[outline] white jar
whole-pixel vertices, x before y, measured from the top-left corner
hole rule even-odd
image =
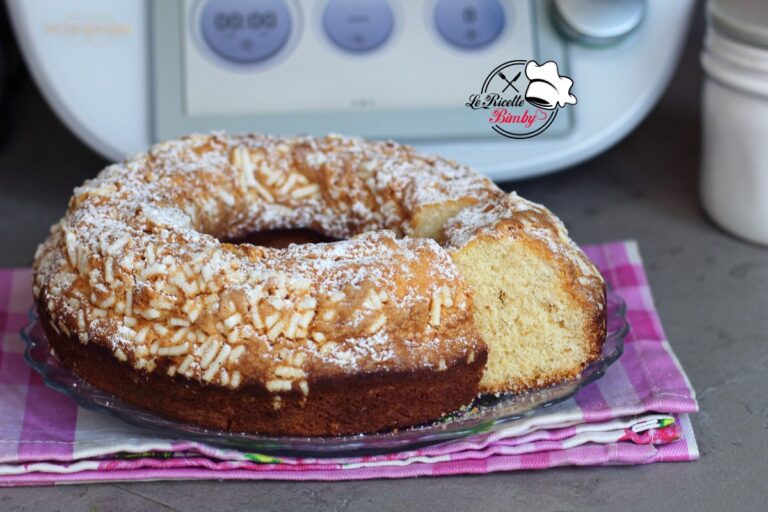
[[[727,230],[750,241],[768,245],[768,3],[764,0],[714,0],[709,5],[709,22],[702,58],[702,65],[706,73],[702,98],[703,124],[701,190],[703,205],[713,220]]]

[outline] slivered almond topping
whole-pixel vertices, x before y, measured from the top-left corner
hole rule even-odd
[[[149,352],[148,348],[144,345],[136,345],[134,348],[134,355],[139,359],[144,358],[147,354]]]
[[[234,371],[231,376],[230,379],[228,386],[233,389],[237,388],[239,386],[241,379],[241,375],[239,371]]]
[[[278,191],[278,193],[282,195],[286,195],[296,184],[298,180],[298,175],[292,172],[288,177],[284,183],[283,183]]]
[[[219,341],[211,339],[208,343],[200,362],[200,367],[203,369],[207,369],[219,351],[221,344]]]
[[[174,305],[162,296],[158,296],[150,301],[150,307],[155,308],[160,310],[171,309]]]
[[[202,310],[202,305],[198,305],[192,308],[191,308],[189,312],[188,313],[187,318],[189,322],[196,322],[197,319],[199,315]]]
[[[177,343],[181,341],[187,334],[189,330],[187,327],[184,327],[180,328],[171,336],[170,341],[173,343]]]
[[[315,315],[315,312],[312,310],[308,310],[303,313],[299,321],[299,325],[302,329],[307,330],[311,322]]]
[[[236,313],[228,317],[224,322],[224,324],[227,329],[231,329],[242,321],[242,316],[240,313]]]
[[[255,306],[251,312],[251,320],[253,324],[254,328],[261,329],[265,326],[264,325],[259,314],[258,310]]]
[[[229,356],[229,362],[233,364],[237,362],[244,353],[245,351],[245,345],[239,345],[232,349],[232,350]]]
[[[111,284],[115,283],[114,275],[113,270],[113,260],[110,256],[106,261],[104,266],[105,272],[105,278],[107,282]]]
[[[283,331],[283,333],[287,338],[292,339],[296,338],[296,333],[301,317],[300,313],[294,312],[290,315],[290,319],[287,324]]]
[[[302,366],[305,360],[306,355],[302,352],[297,352],[299,353],[294,353],[290,355],[289,359],[292,365],[298,367]]]
[[[148,334],[150,330],[150,326],[146,325],[139,330],[133,340],[137,343],[143,344],[145,342],[147,334]]]
[[[158,347],[157,351],[157,355],[162,356],[181,356],[185,354],[189,351],[189,343],[183,343],[180,345],[175,345],[171,347]]]
[[[452,297],[451,292],[447,287],[443,286],[441,289],[441,298],[442,304],[447,308],[451,308],[453,305],[453,301]]]
[[[98,303],[98,306],[103,309],[109,309],[114,305],[116,301],[116,297],[112,294],[102,301]]]
[[[133,292],[133,288],[129,287],[126,289],[125,302],[125,314],[128,316],[132,316],[132,306]]]
[[[132,340],[133,340],[136,335],[136,331],[126,326],[119,326],[117,332],[119,335],[127,339]]]
[[[189,321],[185,319],[176,317],[173,317],[168,320],[168,325],[174,327],[188,327],[191,325]]]
[[[276,312],[267,316],[264,320],[264,324],[266,325],[267,329],[271,329],[278,321],[280,318],[280,314]]]
[[[254,180],[253,187],[261,198],[270,203],[274,202],[274,198],[270,192],[259,182]]]
[[[175,285],[179,288],[188,296],[194,295],[198,290],[197,282],[195,281],[188,282],[185,278],[185,273],[180,273],[175,274],[171,279],[170,282]]]
[[[285,366],[278,366],[275,370],[275,376],[288,379],[297,379],[305,377],[307,375],[302,369]]]
[[[288,380],[276,379],[265,382],[267,390],[274,393],[284,391],[290,391],[292,387],[292,381]]]
[[[430,310],[430,323],[432,326],[436,326],[440,325],[441,317],[441,296],[440,290],[436,290],[432,295]]]
[[[149,320],[160,318],[161,314],[159,310],[153,308],[149,308],[141,312],[141,316]]]
[[[320,189],[319,185],[315,184],[311,184],[300,187],[294,188],[291,192],[291,197],[295,199],[300,199],[311,196],[316,195],[320,193]]]
[[[298,308],[302,310],[314,310],[317,306],[317,300],[311,296],[307,296],[301,300],[297,305]]]
[[[370,290],[364,302],[363,301],[363,306],[372,309],[380,309],[384,306],[376,290]]]
[[[270,296],[266,301],[268,304],[274,308],[279,311],[285,309],[286,305],[286,302],[282,298],[273,296]]]
[[[123,237],[116,240],[107,248],[107,252],[112,255],[119,254],[123,248],[129,241],[129,237]]]
[[[384,315],[380,315],[370,324],[367,331],[371,334],[375,333],[385,325],[387,321],[387,317]]]
[[[221,348],[217,356],[210,365],[207,369],[203,376],[203,380],[210,382],[219,370],[223,364],[229,356],[231,352],[231,347],[225,343]]]
[[[268,338],[273,341],[278,337],[283,330],[285,323],[285,319],[281,319],[276,323],[274,324],[267,334]]]
[[[265,184],[270,187],[275,185],[281,178],[281,174],[273,170],[268,166],[266,161],[263,161],[259,169],[260,173],[266,176]]]
[[[236,204],[236,200],[234,196],[225,190],[220,190],[219,192],[219,196],[226,205],[230,207],[234,206]]]
[[[152,328],[158,335],[163,337],[167,336],[170,332],[168,328],[161,324],[154,324]]]
[[[185,375],[188,375],[190,369],[191,371],[191,366],[194,361],[192,354],[188,354],[182,362],[178,369],[178,373]]]
[[[67,253],[70,263],[74,268],[78,267],[77,252],[77,242],[76,238],[74,234],[70,232],[66,232],[65,237],[65,244]]]
[[[243,154],[247,152],[245,147],[239,146],[232,149],[229,156],[230,163],[237,167],[243,167],[244,163]]]

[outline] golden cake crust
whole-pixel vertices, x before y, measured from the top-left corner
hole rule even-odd
[[[206,426],[272,434],[325,435],[373,431],[423,422],[466,405],[478,391],[516,391],[572,375],[593,357],[604,325],[602,278],[569,239],[561,223],[547,210],[507,195],[486,178],[453,161],[420,155],[401,145],[336,136],[278,139],[260,135],[195,135],[157,145],[150,151],[112,166],[76,190],[65,215],[36,253],[33,290],[46,331],[63,362],[85,379],[136,404],[182,420]],[[580,326],[575,354],[565,366],[543,368],[537,378],[504,378],[493,386],[477,386],[492,364],[478,323],[474,297],[483,290],[461,261],[474,246],[491,239],[499,247],[524,238],[557,278],[550,284],[573,297],[563,308],[595,317],[594,332]],[[307,228],[341,241],[324,244],[294,245],[280,249],[222,242],[264,230]],[[379,404],[366,406],[371,413],[349,418],[350,404],[361,407],[374,396]]]
[[[396,379],[427,372],[437,373],[457,368],[463,379],[438,381],[451,388],[434,396],[472,396],[481,371],[474,362],[484,359],[485,347],[472,323],[471,293],[445,251],[433,239],[404,237],[423,205],[460,198],[456,185],[487,191],[490,182],[467,169],[442,160],[419,157],[403,146],[336,137],[285,139],[219,135],[191,137],[157,146],[149,152],[112,166],[75,191],[67,213],[40,248],[35,261],[34,293],[52,332],[87,346],[97,346],[143,375],[159,375],[228,390],[265,389],[267,405],[277,411],[297,395],[309,411],[322,396],[313,392],[313,384],[386,374]],[[312,228],[328,236],[349,239],[327,244],[294,245],[282,250],[220,241],[275,227]],[[247,429],[265,432],[287,432],[258,422]],[[363,430],[370,431],[382,423],[401,424],[410,416],[401,411],[401,421],[376,421]],[[462,405],[448,399],[442,405],[442,414]]]
[[[49,342],[64,365],[93,385],[138,406],[151,410],[173,419],[209,428],[274,435],[301,436],[322,436],[376,432],[426,423],[470,403],[476,395],[477,382],[485,364],[485,352],[480,353],[471,363],[462,362],[438,373],[429,369],[399,373],[381,372],[310,381],[312,392],[307,398],[298,391],[281,394],[280,406],[275,408],[274,393],[256,384],[241,386],[235,390],[204,384],[179,376],[170,377],[160,372],[137,372],[130,364],[116,360],[108,350],[97,344],[80,344],[75,336],[67,336],[53,329],[44,307],[39,309]]]

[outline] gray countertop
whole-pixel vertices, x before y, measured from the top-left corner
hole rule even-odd
[[[709,223],[698,201],[699,118],[698,93],[701,76],[698,64],[702,19],[698,20],[678,72],[659,105],[632,135],[601,156],[570,171],[513,185],[522,195],[545,204],[562,217],[578,242],[587,243],[630,238],[638,240],[661,317],[671,343],[698,393],[702,411],[692,418],[702,454],[699,462],[626,467],[572,468],[475,476],[330,483],[313,482],[162,482],[0,489],[0,510],[214,510],[218,512],[247,509],[274,510],[508,510],[536,508],[539,512],[574,510],[766,510],[768,499],[768,341],[765,334],[768,326],[768,250],[732,238]],[[36,245],[63,212],[72,188],[105,165],[58,122],[29,83],[16,99],[16,129],[0,155],[0,266],[30,265]]]

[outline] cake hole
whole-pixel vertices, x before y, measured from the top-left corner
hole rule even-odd
[[[313,230],[309,229],[297,228],[299,229],[281,229],[262,231],[257,232],[238,238],[222,240],[225,243],[238,244],[246,243],[259,246],[277,248],[285,248],[292,244],[306,244],[335,242],[340,240],[335,238],[326,236]]]

